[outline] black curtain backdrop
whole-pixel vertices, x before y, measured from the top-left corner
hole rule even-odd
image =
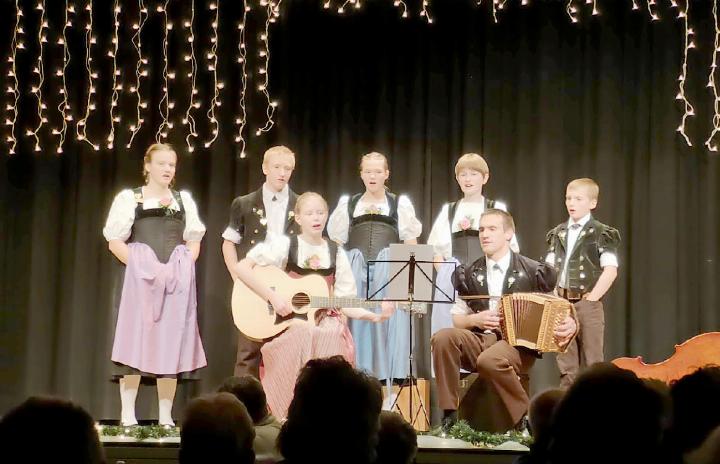
[[[223,82],[219,138],[208,150],[202,147],[210,131],[205,113],[211,89],[205,56],[211,35],[207,4],[198,0],[195,26],[200,67],[198,85],[203,108],[195,111],[201,135],[192,154],[184,145],[185,128],[181,121],[189,96],[184,19],[189,17],[190,2],[171,1],[170,66],[179,74],[170,91],[176,104],[170,138],[179,153],[178,187],[192,191],[208,230],[197,266],[200,324],[209,363],[198,385],[178,392],[177,417],[187,397],[212,389],[233,370],[236,338],[229,311],[231,284],[219,249],[232,198],[257,188],[262,181],[261,156],[265,148],[282,142],[297,152],[297,168],[291,183],[295,191],[321,191],[333,207],[340,194],[361,190],[357,167],[359,156],[374,149],[390,156],[392,190],[412,196],[426,236],[442,204],[460,195],[452,171],[456,158],[468,151],[484,153],[492,169],[487,196],[506,201],[516,220],[522,253],[537,259],[545,252],[544,232],[565,219],[564,188],[568,180],[586,175],[597,180],[602,188],[596,217],[621,229],[620,275],[606,299],[606,358],[637,354],[654,363],[672,354],[674,345],[696,334],[719,329],[718,296],[720,161],[701,146],[710,129],[712,96],[706,85],[713,44],[711,1],[692,1],[691,18],[698,47],[690,54],[687,92],[697,111],[687,127],[695,146],[687,147],[676,132],[682,112],[675,98],[684,32],[674,10],[660,8],[661,22],[650,23],[646,12],[632,12],[630,2],[600,1],[601,16],[593,18],[583,5],[580,24],[569,23],[562,1],[533,1],[529,8],[510,1],[495,25],[488,9],[466,0],[432,1],[433,25],[416,16],[403,21],[390,1],[365,1],[362,10],[341,16],[323,9],[320,1],[287,0],[271,35],[270,89],[279,103],[276,126],[270,134],[256,137],[253,132],[263,124],[264,106],[257,88],[257,43],[263,15],[255,5],[250,22],[249,158],[241,160],[234,138],[238,99],[237,26],[243,2],[220,0],[219,74]],[[111,304],[112,280],[119,268],[100,233],[113,197],[120,189],[140,185],[142,152],[154,139],[159,119],[162,22],[154,2],[147,2],[151,17],[141,38],[151,66],[142,90],[150,101],[143,128],[130,150],[125,148],[135,109],[135,96],[123,91],[120,101],[121,122],[115,150],[94,150],[70,136],[63,155],[55,155],[56,138],[47,125],[40,134],[43,151],[37,154],[24,131],[37,124],[34,99],[26,82],[32,82],[38,17],[33,2],[23,2],[27,49],[17,57],[22,87],[18,154],[0,159],[0,413],[31,394],[57,394],[81,402],[99,419],[119,418],[116,386],[108,381],[113,327]],[[107,137],[111,62],[105,55],[111,40],[111,2],[95,2],[98,44],[93,48],[98,108],[89,121],[88,133],[98,142]],[[59,125],[56,69],[63,59],[57,40],[63,4],[48,1],[50,28],[45,53],[47,114],[53,126]],[[85,108],[84,31],[77,26],[68,34],[73,58],[66,77],[75,121]],[[138,4],[122,1],[119,63],[124,88],[133,83],[136,54],[129,42]],[[555,384],[558,378],[553,356],[546,356],[533,370],[533,390]],[[14,24],[14,2],[2,0],[0,49],[6,58]],[[155,392],[141,392],[141,418],[154,415]],[[427,350],[428,324],[422,323],[418,346]],[[11,85],[3,58],[2,88]],[[426,350],[419,367],[427,376],[428,358]]]

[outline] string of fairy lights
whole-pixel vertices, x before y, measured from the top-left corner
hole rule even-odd
[[[11,102],[7,105],[6,109],[9,113],[5,124],[10,127],[10,131],[6,141],[10,144],[9,154],[15,154],[15,150],[17,146],[17,139],[15,135],[15,128],[18,117],[18,107],[20,95],[19,86],[19,80],[17,74],[17,55],[19,51],[24,49],[24,43],[22,37],[24,33],[22,25],[23,10],[18,0],[15,1],[16,10],[16,19],[11,46],[11,55],[8,59],[11,65],[7,75],[13,80],[13,85],[9,86],[7,91],[11,95]]]
[[[713,109],[714,111],[712,121],[713,128],[708,138],[705,142],[707,149],[712,152],[717,152],[718,148],[714,141],[714,137],[720,130],[720,96],[715,79],[718,63],[717,58],[720,51],[720,27],[718,19],[717,2],[713,2],[712,12],[714,28],[714,35],[713,58],[708,79],[707,87],[712,88],[713,100]]]
[[[184,60],[179,65],[187,79],[190,95],[182,97],[182,130],[188,152],[194,152],[199,134],[197,112],[205,105],[208,133],[203,147],[210,148],[218,139],[221,127],[220,121],[221,95],[225,85],[220,77],[219,63],[224,62],[219,55],[221,0],[190,0],[182,3],[169,0],[137,0],[137,16],[132,24],[133,34],[130,41],[135,52],[134,75],[123,85],[118,53],[121,45],[121,16],[124,10],[123,1],[65,0],[61,28],[55,35],[50,29],[46,0],[33,0],[35,12],[30,23],[34,31],[31,82],[26,85],[18,75],[18,57],[27,52],[24,27],[28,26],[22,0],[15,0],[15,18],[10,47],[7,53],[7,102],[5,106],[6,141],[9,154],[16,154],[22,133],[18,127],[20,108],[34,107],[31,126],[23,134],[30,139],[34,152],[42,152],[42,131],[48,124],[55,140],[55,151],[61,155],[66,149],[68,131],[74,126],[76,139],[98,151],[102,148],[98,135],[89,129],[91,119],[94,127],[105,127],[105,117],[110,121],[104,147],[113,150],[119,130],[126,128],[129,133],[126,147],[130,148],[144,126],[148,110],[148,95],[160,95],[156,114],[160,116],[155,132],[156,142],[166,141],[174,128],[171,115],[177,103],[173,100],[176,71],[170,67],[170,39],[173,29],[170,12],[171,4],[188,5],[189,16],[182,21]],[[235,141],[240,159],[247,157],[249,117],[248,104],[265,106],[264,119],[254,131],[255,136],[262,136],[274,129],[279,102],[272,97],[270,83],[272,25],[279,20],[284,0],[258,0],[255,9],[249,0],[243,0],[237,27],[237,68],[239,85],[233,103],[235,118]],[[677,131],[687,146],[693,145],[686,129],[696,110],[687,94],[689,55],[696,46],[691,18],[691,0],[669,0],[671,9],[676,9],[682,32],[682,59],[679,65],[676,96],[682,113]],[[712,57],[707,83],[713,102],[712,128],[704,144],[708,151],[718,152],[717,136],[720,131],[720,92],[716,77],[720,52],[720,28],[716,2],[712,2],[712,16],[715,30]],[[148,88],[150,67],[145,47],[149,46],[143,33],[148,20],[155,14],[162,22],[162,72],[151,82],[161,82],[161,92]],[[93,59],[96,52],[98,27],[94,21],[106,5],[112,5],[111,39],[106,54],[112,66],[95,66]],[[432,0],[419,0],[413,12],[406,0],[385,0],[397,10],[401,18],[417,17],[431,25],[435,22]],[[599,0],[566,0],[564,9],[571,23],[577,23],[587,14],[597,16],[603,14]],[[68,70],[73,58],[84,59],[81,85],[73,85],[82,103],[74,115],[70,103]],[[320,7],[343,15],[362,10],[367,0],[320,0]],[[49,34],[62,51],[62,62],[55,70],[56,81],[46,77]],[[109,68],[112,74],[106,77],[111,83],[107,113],[102,117],[95,112],[102,102],[98,102],[96,83],[105,82],[104,70]],[[632,11],[645,10],[650,21],[661,20],[660,7],[658,0],[629,0]],[[120,101],[124,92],[134,97],[134,116],[125,126],[121,126]],[[197,24],[197,5],[207,5],[210,33],[207,42],[197,40],[196,31],[205,30],[206,24]],[[513,2],[527,7],[531,0],[487,0],[494,22],[498,21],[500,12]],[[73,57],[69,40],[69,29],[83,30],[84,54]],[[209,77],[207,106],[200,100],[199,76],[206,72]],[[56,98],[58,125],[52,127],[47,109],[48,98]],[[251,17],[258,17],[257,41],[251,42],[248,25]],[[33,106],[21,101],[26,86],[32,98]],[[251,97],[247,91],[255,87],[259,98]],[[60,84],[54,95],[52,90],[54,81]],[[83,12],[75,11],[81,1]],[[201,74],[200,56],[205,64]],[[483,6],[483,0],[476,0],[477,6]]]
[[[258,57],[261,63],[258,72],[262,80],[258,87],[258,91],[262,93],[266,102],[266,118],[264,126],[260,128],[255,132],[258,137],[263,133],[271,130],[274,125],[274,114],[277,106],[277,102],[272,100],[269,90],[269,85],[270,49],[269,45],[270,35],[270,24],[274,22],[279,15],[281,0],[277,2],[270,0],[260,0],[260,6],[265,8],[266,16],[264,31],[259,35],[259,48]],[[340,13],[342,7],[337,11]]]
[[[136,94],[136,118],[135,123],[131,124],[129,128],[131,132],[130,138],[126,147],[130,148],[136,136],[139,132],[144,122],[142,115],[142,110],[147,107],[147,102],[142,100],[142,78],[148,75],[147,70],[142,67],[148,63],[147,58],[143,58],[141,35],[146,21],[148,17],[148,10],[143,0],[138,0],[138,22],[134,23],[132,27],[135,32],[131,40],[137,54],[137,59],[135,67],[135,85],[129,87],[130,93]]]
[[[163,15],[163,42],[162,46],[163,56],[163,88],[162,86],[163,95],[159,103],[159,110],[162,120],[156,132],[156,142],[161,143],[168,137],[168,130],[172,129],[173,124],[170,120],[170,109],[174,107],[174,103],[170,99],[169,81],[174,78],[174,73],[169,71],[168,48],[168,39],[170,31],[173,29],[173,24],[169,21],[168,14],[168,9],[170,0],[164,0],[163,5],[157,7],[157,11]]]
[[[122,89],[122,85],[117,83],[120,75],[120,70],[118,69],[117,56],[119,45],[119,28],[120,24],[119,17],[121,11],[121,7],[118,0],[114,0],[113,15],[113,35],[111,41],[111,48],[108,52],[108,56],[112,58],[112,89],[109,113],[110,125],[110,131],[107,138],[107,148],[111,150],[114,146],[115,134],[115,124],[120,122],[120,117],[115,114],[118,105],[119,93]]]
[[[244,136],[244,132],[247,125],[247,114],[245,101],[248,83],[247,66],[246,25],[248,14],[251,10],[248,0],[242,10],[242,16],[238,26],[239,35],[238,46],[238,58],[237,60],[240,65],[240,76],[239,109],[239,113],[236,118],[237,134],[234,141],[239,144],[239,148],[240,158],[245,158],[247,142]]]
[[[194,145],[191,141],[199,136],[196,130],[196,122],[192,114],[194,108],[200,108],[200,102],[195,102],[195,96],[199,93],[196,84],[198,66],[195,51],[195,37],[194,33],[195,9],[194,2],[190,1],[190,6],[191,14],[190,19],[185,21],[183,26],[188,32],[187,41],[189,49],[189,54],[184,55],[184,61],[190,63],[191,69],[187,74],[187,76],[191,86],[191,90],[189,98],[189,103],[182,121],[183,125],[188,126],[188,132],[185,138],[186,143],[189,152],[194,152]]]
[[[219,131],[219,122],[215,113],[217,107],[221,106],[221,102],[219,98],[220,91],[225,85],[218,80],[218,70],[217,68],[218,58],[217,54],[219,37],[218,32],[219,28],[220,0],[215,0],[210,3],[209,8],[213,16],[211,25],[213,34],[210,40],[210,50],[206,55],[208,62],[207,70],[212,74],[213,92],[210,102],[210,106],[206,114],[212,127],[211,131],[212,135],[210,139],[204,143],[205,148],[210,147],[218,137]]]
[[[69,102],[66,75],[71,58],[68,41],[67,30],[72,27],[72,17],[75,13],[75,7],[70,2],[70,0],[65,0],[64,17],[62,32],[62,37],[58,39],[57,43],[63,47],[63,63],[62,67],[56,70],[56,76],[60,77],[62,81],[62,86],[59,92],[61,96],[61,101],[57,108],[61,118],[61,128],[53,130],[52,134],[58,136],[58,143],[56,151],[59,155],[63,153],[69,121],[70,123],[73,119]]]
[[[45,13],[45,0],[41,0],[36,6],[36,9],[40,11],[39,25],[38,30],[38,47],[39,51],[37,59],[37,63],[32,72],[37,74],[37,85],[33,86],[31,92],[35,95],[37,102],[37,109],[38,123],[34,130],[28,130],[27,135],[33,137],[35,141],[34,150],[37,152],[41,151],[40,140],[38,134],[43,126],[49,120],[44,116],[44,111],[47,107],[43,99],[42,89],[45,81],[45,75],[43,59],[43,54],[47,38],[44,31],[48,28],[48,24]]]
[[[685,130],[686,128],[686,122],[688,117],[694,116],[694,108],[687,97],[685,90],[685,86],[687,78],[688,56],[690,49],[695,48],[695,43],[691,40],[694,33],[693,29],[689,25],[690,0],[686,0],[684,9],[679,10],[678,17],[682,21],[684,30],[684,43],[683,58],[680,75],[678,79],[678,92],[676,99],[682,102],[684,110],[680,125],[677,130],[686,142],[688,146],[692,146],[691,141]]]
[[[93,95],[97,92],[93,82],[98,78],[98,74],[93,70],[92,63],[92,49],[97,40],[93,35],[93,0],[88,0],[85,9],[87,12],[88,22],[85,26],[85,48],[85,65],[88,81],[88,86],[86,98],[85,113],[82,119],[79,120],[76,125],[76,138],[80,141],[86,142],[96,151],[100,151],[100,145],[91,141],[88,137],[87,132],[87,123],[92,112],[96,110],[96,106]]]

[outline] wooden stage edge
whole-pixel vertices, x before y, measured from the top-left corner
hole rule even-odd
[[[527,452],[519,450],[500,450],[477,448],[467,443],[458,440],[424,436],[418,436],[419,451],[415,461],[418,464],[510,464],[519,456]],[[179,438],[151,439],[141,441],[128,438],[101,437],[105,451],[108,464],[171,464],[178,463]]]

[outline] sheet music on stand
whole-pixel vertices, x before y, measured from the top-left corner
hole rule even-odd
[[[414,427],[422,412],[426,421],[429,425],[429,417],[424,403],[420,400],[420,409],[414,414],[413,401],[414,395],[420,398],[420,394],[414,374],[414,347],[413,316],[422,317],[427,311],[416,306],[419,303],[455,303],[455,291],[450,296],[433,283],[434,249],[431,245],[419,245],[391,244],[389,250],[389,261],[371,260],[367,264],[380,263],[387,263],[389,267],[389,279],[372,293],[368,287],[366,298],[370,301],[392,301],[409,304],[409,333],[411,342],[409,347],[408,360],[409,367],[408,376],[401,385],[399,390],[395,396],[388,395],[389,408],[385,403],[382,408],[392,410],[397,406],[400,395],[405,388],[409,388],[409,399],[408,418],[399,409],[399,413]],[[456,268],[456,263],[452,261],[438,263],[441,265],[450,265]],[[377,296],[387,288],[385,297]],[[440,299],[433,299],[434,292]],[[368,265],[367,281],[370,281]]]
[[[369,286],[366,290],[366,299],[370,301],[383,301],[408,302],[409,291],[411,287],[413,291],[413,302],[420,303],[440,303],[455,304],[455,291],[450,296],[434,285],[433,278],[434,264],[445,265],[456,267],[455,263],[451,261],[437,263],[433,263],[434,253],[433,245],[421,245],[389,244],[389,261],[372,260],[367,263],[389,263],[389,280],[371,294]],[[387,288],[386,296],[382,298],[378,297],[379,293]],[[414,264],[410,266],[410,257],[414,257]],[[367,281],[370,282],[369,265],[368,267]],[[414,278],[410,283],[411,271]],[[436,289],[435,295],[437,299],[432,298]]]

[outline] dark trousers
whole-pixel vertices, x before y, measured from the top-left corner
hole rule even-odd
[[[238,331],[238,347],[235,367],[234,372],[234,376],[242,376],[248,374],[252,375],[259,379],[259,369],[261,358],[261,354],[260,350],[263,344],[263,343],[248,338]]]
[[[528,372],[534,364],[536,357],[528,351],[516,349],[504,340],[498,341],[496,334],[482,334],[465,329],[445,328],[436,333],[431,340],[433,364],[437,381],[439,407],[445,410],[458,410],[460,369],[477,372],[496,391],[514,425],[518,422],[528,410],[529,398],[523,379],[528,379]]]
[[[605,327],[603,304],[599,301],[595,302],[584,300],[580,300],[574,304],[577,312],[579,331],[578,335],[569,345],[566,352],[557,355],[557,363],[561,376],[561,387],[567,389],[574,381],[580,369],[604,360],[604,325]]]

